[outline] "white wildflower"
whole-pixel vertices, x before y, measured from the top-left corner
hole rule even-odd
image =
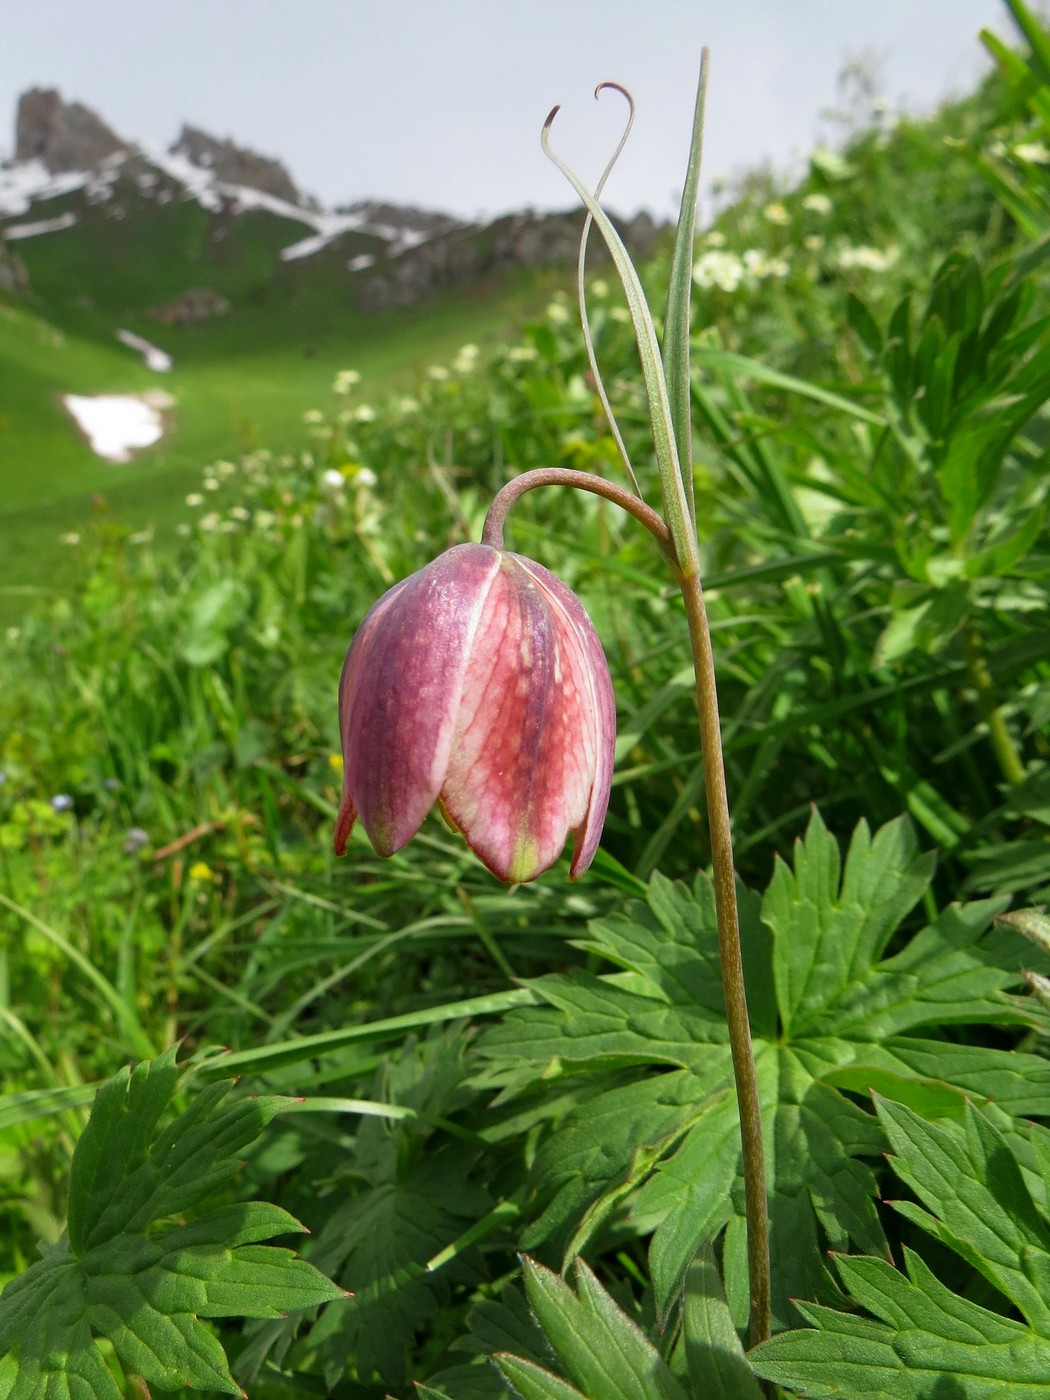
[[[765,206],[762,212],[765,218],[771,223],[782,226],[787,225],[790,221],[790,216],[784,204],[778,201],[774,201]]]
[[[354,386],[360,382],[360,373],[355,370],[350,369],[338,371],[333,383],[333,389],[335,393],[342,395],[349,394]]]
[[[899,249],[894,246],[881,250],[867,245],[846,246],[838,252],[837,262],[840,269],[844,270],[861,269],[876,272],[884,272],[894,265],[899,257]]]
[[[230,516],[234,519],[241,522],[247,522],[251,517],[251,512],[245,507],[240,505],[232,506],[229,512]]]
[[[221,460],[215,463],[214,468],[215,473],[221,478],[225,479],[231,477],[236,474],[237,468],[234,463],[226,460]]]
[[[329,468],[322,473],[321,482],[323,489],[330,493],[339,493],[344,490],[346,482],[341,470],[334,468]]]
[[[192,508],[201,507],[204,503],[204,496],[200,493],[195,492],[188,494],[185,498],[185,504]]]
[[[75,546],[80,544],[81,540],[80,534],[76,532],[69,532],[60,536],[60,541],[63,545],[70,546]]]
[[[716,229],[711,229],[703,237],[704,244],[711,248],[721,248],[725,246],[727,240],[725,235],[720,231]]]
[[[517,363],[527,363],[537,360],[538,353],[535,347],[530,345],[520,345],[511,347],[507,353],[507,359],[512,362]]]
[[[803,209],[822,216],[829,214],[832,208],[832,201],[829,196],[823,193],[815,192],[804,197],[802,201]]]
[[[302,421],[307,424],[312,424],[314,425],[323,423],[324,419],[323,413],[317,409],[308,409],[302,415]]]
[[[432,365],[427,369],[427,374],[430,379],[439,382],[446,381],[449,377],[449,371],[446,367],[439,365]]]
[[[570,313],[567,307],[562,303],[558,301],[552,301],[548,306],[546,310],[546,316],[549,322],[554,325],[564,325],[568,323],[570,319]]]
[[[700,288],[716,288],[728,293],[735,291],[745,276],[745,265],[735,254],[714,250],[702,254],[695,264],[693,270],[693,279]]]
[[[374,408],[367,404],[361,404],[354,409],[352,413],[352,420],[361,423],[371,422],[375,420],[376,414]]]
[[[1040,141],[1021,143],[1013,147],[1013,155],[1018,159],[1027,163],[1043,165],[1050,164],[1050,150]]]
[[[199,519],[199,529],[208,533],[214,532],[218,526],[220,517],[215,512],[210,512]]]
[[[476,362],[480,354],[479,347],[475,344],[469,343],[462,346],[459,351],[456,358],[457,363],[472,364]]]
[[[808,235],[803,240],[803,244],[806,249],[811,252],[819,252],[823,249],[825,242],[824,236],[818,235]]]

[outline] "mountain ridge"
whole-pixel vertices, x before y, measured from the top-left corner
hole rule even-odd
[[[327,210],[301,191],[282,162],[185,124],[169,149],[155,150],[123,138],[91,109],[78,102],[66,102],[55,88],[33,88],[22,95],[17,106],[15,159],[0,166],[0,239],[8,242],[4,286],[25,292],[25,273],[17,274],[9,244],[54,235],[100,220],[120,220],[141,206],[195,202],[209,215],[204,262],[219,260],[218,245],[229,236],[231,218],[244,214],[267,214],[288,226],[303,225],[303,233],[277,249],[278,264],[295,263],[333,252],[326,270],[333,280],[333,293],[364,313],[414,305],[435,295],[510,269],[571,262],[576,254],[583,212],[539,214],[529,210],[511,212],[484,223],[469,223],[442,212],[368,198]],[[646,214],[618,224],[627,244],[644,256],[660,232]],[[215,307],[230,300],[228,290],[203,285],[197,268],[192,279],[174,290],[174,296],[192,295],[199,307],[202,293]],[[21,260],[34,286],[33,258],[28,245]],[[595,239],[594,258],[605,255]]]

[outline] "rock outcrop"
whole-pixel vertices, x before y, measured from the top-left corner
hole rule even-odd
[[[147,310],[145,314],[152,319],[165,324],[183,324],[202,321],[226,314],[230,309],[230,301],[210,287],[192,288],[164,305]]]
[[[15,162],[41,161],[51,173],[98,170],[109,157],[128,153],[133,148],[108,127],[93,111],[77,102],[66,103],[57,90],[34,88],[22,95],[17,108]]]
[[[4,237],[2,229],[0,229],[0,289],[18,296],[25,291],[28,284],[27,274],[24,264],[10,249]]]
[[[310,202],[303,197],[283,164],[277,159],[265,157],[226,140],[219,140],[199,129],[185,123],[177,140],[170,149],[172,154],[183,156],[197,165],[211,170],[219,181],[230,184],[246,186],[293,204],[307,207]]]
[[[344,206],[338,206],[334,213],[354,216],[360,219],[362,231],[384,234],[391,229],[402,238],[406,235],[428,238],[468,226],[465,222],[452,216],[411,206],[400,205],[374,200],[363,200]]]
[[[438,293],[502,271],[520,267],[572,263],[577,257],[584,214],[580,213],[539,215],[532,211],[508,215],[485,226],[460,226],[409,248],[378,259],[367,275],[362,274],[355,294],[359,308],[368,312],[417,304]],[[613,220],[628,247],[643,258],[651,252],[660,230],[644,212],[631,221]],[[592,233],[588,257],[589,265],[608,259],[599,235]]]

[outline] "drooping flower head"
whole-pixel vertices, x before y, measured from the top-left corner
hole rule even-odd
[[[436,800],[489,870],[508,883],[533,879],[556,862],[571,832],[574,842],[570,876],[585,871],[597,848],[609,796],[615,738],[615,706],[607,663],[595,631],[576,596],[549,571],[527,558],[482,543],[453,548],[385,594],[366,616],[347,653],[339,688],[344,787],[333,844],[340,855],[358,816],[378,854],[390,856],[413,837]]]

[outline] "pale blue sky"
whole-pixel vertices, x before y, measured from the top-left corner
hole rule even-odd
[[[0,156],[10,152],[17,94],[33,85],[53,86],[94,108],[125,137],[170,145],[183,119],[285,161],[300,186],[330,204],[374,196],[470,216],[518,207],[566,207],[573,193],[539,151],[539,130],[550,106],[563,104],[555,134],[558,147],[593,181],[618,134],[622,111],[614,96],[591,100],[595,83],[610,78],[631,87],[639,104],[634,136],[607,191],[608,203],[624,213],[643,206],[664,217],[673,214],[685,159],[700,47],[712,49],[705,162],[706,177],[735,173],[766,160],[783,169],[800,160],[827,128],[818,114],[836,102],[836,77],[848,59],[873,54],[886,99],[915,111],[927,109],[945,93],[965,91],[988,64],[976,35],[983,24],[1014,34],[1002,0],[89,0],[35,0],[5,6],[0,63]]]

